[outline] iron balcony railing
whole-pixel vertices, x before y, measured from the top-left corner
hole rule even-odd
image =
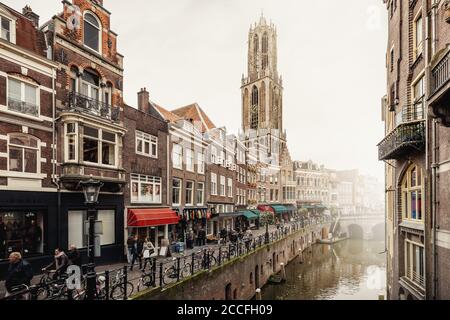
[[[86,96],[79,93],[74,92],[70,92],[68,96],[68,104],[70,109],[89,113],[89,114],[104,118],[108,120],[115,121],[119,121],[119,116],[120,110],[118,107],[114,107],[104,102]]]
[[[440,89],[449,81],[450,77],[450,67],[449,62],[450,50],[432,70],[431,73],[431,91],[433,95],[435,93]]]
[[[37,105],[29,103],[9,97],[8,100],[8,109],[12,111],[18,112],[23,114],[38,117],[39,115],[39,108]]]
[[[406,277],[411,281],[420,287],[423,288],[425,287],[425,282],[424,275],[419,274],[414,271],[408,269],[407,271],[407,275]]]
[[[421,151],[425,148],[425,126],[423,104],[420,103],[411,108],[405,107],[401,113],[401,118],[397,119],[397,127],[382,140],[378,145],[378,156],[379,160],[390,160],[397,159],[406,153],[414,150]]]

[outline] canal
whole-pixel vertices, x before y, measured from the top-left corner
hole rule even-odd
[[[384,242],[359,240],[353,239],[344,241],[331,245],[318,244],[304,251],[303,257],[299,256],[286,267],[286,281],[282,284],[267,284],[262,291],[262,300],[377,300],[380,293],[385,296],[386,270],[385,262],[386,256],[384,252],[385,248]]]

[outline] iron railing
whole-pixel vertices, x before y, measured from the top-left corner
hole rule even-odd
[[[69,109],[76,110],[89,113],[89,114],[101,117],[108,120],[115,121],[119,120],[120,109],[118,107],[114,107],[104,102],[86,96],[79,93],[73,92],[68,93],[68,103]]]
[[[450,51],[449,51],[436,66],[432,69],[431,74],[431,91],[433,95],[435,93],[440,89],[449,81],[450,77],[450,67],[449,63]]]
[[[12,111],[18,112],[23,114],[38,117],[39,115],[39,108],[37,105],[26,102],[9,97],[8,100],[8,109]]]
[[[286,224],[275,231],[250,239],[235,239],[236,241],[221,245],[211,246],[196,251],[188,255],[161,260],[153,259],[146,270],[137,275],[128,270],[129,266],[124,266],[118,269],[97,273],[96,300],[125,300],[140,291],[155,287],[167,287],[199,273],[222,265],[227,262],[255,251],[263,246],[280,240],[298,231],[325,223],[332,223],[333,218],[327,217],[322,218],[304,219]],[[87,299],[86,290],[86,276],[83,276],[80,290],[68,290],[64,282],[55,283],[57,294],[47,295],[42,292],[48,292],[48,284],[40,284],[19,290],[4,300],[78,300]]]

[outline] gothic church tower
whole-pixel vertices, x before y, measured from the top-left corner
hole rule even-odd
[[[248,78],[243,77],[241,89],[242,93],[242,127],[243,131],[266,129],[276,131],[281,136],[283,129],[282,111],[283,105],[283,94],[282,79],[277,70],[277,32],[275,27],[271,22],[269,26],[266,20],[262,14],[259,23],[251,26],[249,31],[248,44]]]

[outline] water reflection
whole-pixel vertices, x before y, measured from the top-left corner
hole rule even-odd
[[[379,294],[385,294],[385,254],[380,254],[384,249],[384,243],[359,240],[349,240],[332,245],[317,245],[303,254],[304,264],[301,256],[289,264],[286,269],[287,281],[281,285],[267,285],[263,290],[263,300],[319,300],[323,299],[340,300],[377,300]]]

